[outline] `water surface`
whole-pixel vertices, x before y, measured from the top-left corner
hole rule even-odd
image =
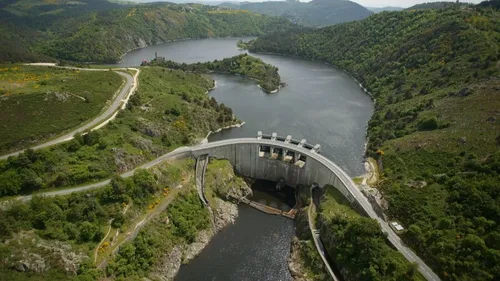
[[[237,76],[225,75],[213,75],[218,87],[209,94],[233,109],[236,116],[247,123],[243,127],[224,131],[210,136],[210,141],[240,137],[255,137],[258,131],[268,134],[275,132],[282,136],[291,135],[296,139],[306,138],[309,143],[321,145],[323,154],[334,161],[350,175],[354,176],[363,173],[363,160],[366,125],[374,110],[370,99],[348,75],[341,71],[325,64],[293,58],[269,55],[251,54],[261,58],[266,62],[277,66],[282,79],[288,85],[276,94],[266,94],[259,89],[254,81]],[[240,215],[235,223],[216,235],[200,255],[187,265],[182,267],[175,279],[176,281],[211,280],[237,281],[242,280],[291,280],[287,262],[291,240],[294,234],[293,222],[286,218],[264,214],[245,205],[239,207]],[[237,39],[207,39],[175,42],[157,45],[133,51],[124,56],[121,66],[139,65],[142,60],[151,60],[157,54],[173,61],[189,63],[219,59],[236,55],[244,52],[236,48]]]

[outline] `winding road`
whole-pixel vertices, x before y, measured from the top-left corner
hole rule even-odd
[[[387,233],[387,238],[408,261],[419,264],[419,270],[426,279],[430,281],[439,281],[440,279],[413,251],[406,246],[400,238],[383,219],[379,217],[367,199],[357,187],[349,176],[334,163],[325,157],[317,153],[312,152],[305,148],[288,143],[281,143],[278,145],[285,149],[291,150],[295,150],[308,157],[312,158],[319,162],[339,177],[341,181],[347,188],[350,193],[370,217],[378,221],[381,226],[383,232]],[[120,109],[124,109],[132,93],[137,89],[138,81],[139,69],[133,68],[118,68],[113,70],[126,79],[125,85],[121,88],[119,93],[106,110],[92,120],[73,130],[57,138],[35,146],[30,149],[38,149],[47,147],[71,140],[75,134],[85,132],[89,130],[100,128],[115,118]],[[147,169],[167,160],[190,157],[193,153],[228,145],[246,144],[277,145],[275,141],[262,139],[250,138],[243,138],[239,139],[232,139],[198,145],[191,147],[182,147],[153,160],[121,175],[124,178],[132,176],[136,169]],[[42,196],[54,196],[70,194],[70,193],[87,191],[105,186],[110,183],[110,179],[86,185],[66,189],[47,192],[36,194]],[[0,156],[0,160],[23,153],[24,149],[6,155]],[[79,69],[85,71],[110,71],[107,69],[85,69],[69,67],[63,67],[70,69]],[[32,195],[27,196],[21,196],[16,199],[26,201],[31,200]],[[118,70],[133,70],[136,72],[134,76]],[[49,65],[47,64],[37,64],[40,65]]]
[[[197,153],[205,153],[209,149],[241,144],[249,144],[270,145],[279,146],[285,149],[294,150],[302,154],[319,162],[337,176],[366,213],[369,217],[378,221],[383,232],[387,234],[387,238],[394,246],[409,262],[413,262],[419,265],[418,269],[425,278],[430,281],[439,281],[440,279],[411,249],[407,247],[401,239],[383,219],[379,217],[368,200],[361,192],[353,181],[343,170],[330,160],[322,155],[303,147],[298,147],[294,144],[274,141],[269,139],[247,138],[240,138],[238,139],[231,139],[208,143],[190,147],[181,147],[134,169],[121,175],[124,178],[132,176],[136,169],[148,169],[164,161],[189,157]],[[110,180],[106,180],[101,182],[73,188],[36,194],[40,196],[53,196],[71,194],[69,193],[86,191],[102,187],[109,184]],[[32,195],[19,197],[17,198],[24,201],[31,200]]]
[[[32,147],[33,150],[44,148],[68,141],[74,138],[74,134],[83,133],[89,130],[92,130],[100,128],[115,118],[120,109],[124,109],[132,93],[137,89],[138,83],[138,77],[140,70],[136,68],[115,68],[113,71],[125,78],[125,84],[106,110],[89,122],[84,123],[82,126],[78,127],[67,133],[56,138]],[[109,69],[98,69],[66,67],[61,67],[59,68],[76,69],[84,71],[109,71]],[[0,156],[0,160],[6,159],[11,156],[16,156],[27,149],[25,149]],[[34,65],[57,67],[53,64],[31,64]],[[136,72],[133,76],[127,73],[121,71],[132,70]]]

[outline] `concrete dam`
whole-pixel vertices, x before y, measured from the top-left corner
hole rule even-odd
[[[278,183],[277,189],[281,185],[288,185],[294,188],[298,185],[315,186],[323,187],[327,185],[333,186],[340,191],[351,204],[353,208],[361,212],[362,214],[378,221],[383,232],[387,233],[387,238],[394,247],[410,262],[418,264],[420,273],[428,280],[436,281],[440,279],[412,250],[405,246],[400,238],[377,212],[350,177],[338,166],[320,153],[320,145],[312,145],[303,140],[295,140],[290,136],[280,137],[275,134],[265,135],[259,132],[257,138],[244,138],[224,140],[191,147],[180,148],[155,160],[159,162],[168,159],[190,157],[197,159],[206,159],[201,163],[206,169],[206,163],[209,157],[228,160],[233,166],[236,172],[240,175],[251,178],[273,181]],[[330,274],[334,280],[334,275]]]
[[[289,136],[285,138],[275,135],[264,135],[259,132],[258,138],[238,139],[210,143],[200,146],[191,148],[191,157],[198,158],[207,156],[219,159],[226,159],[231,163],[238,174],[246,177],[277,182],[279,186],[285,184],[292,187],[299,185],[311,186],[313,183],[319,186],[332,185],[339,189],[346,198],[357,208],[364,212],[363,208],[359,208],[356,198],[362,194],[353,194],[349,189],[355,186],[347,174],[336,165],[325,157],[319,154],[321,146],[308,144],[305,140],[298,141]]]
[[[427,280],[436,281],[441,280],[412,250],[407,247],[384,219],[378,213],[352,180],[341,168],[320,153],[320,146],[308,144],[305,140],[295,140],[290,136],[280,137],[275,134],[265,135],[259,132],[258,136],[253,138],[243,138],[223,140],[189,147],[181,147],[121,175],[123,178],[131,177],[137,169],[148,169],[165,161],[192,157],[197,159],[196,172],[200,195],[203,202],[207,203],[204,197],[203,187],[205,170],[210,157],[221,159],[227,159],[233,166],[236,172],[243,176],[257,179],[261,179],[278,182],[277,187],[287,185],[294,187],[300,185],[324,187],[330,185],[339,190],[351,204],[351,206],[362,213],[362,214],[378,221],[383,232],[387,233],[387,240],[410,262],[418,264],[418,270]],[[99,182],[77,187],[67,190],[59,190],[42,193],[41,196],[54,196],[63,195],[75,192],[81,192],[103,187],[110,183],[110,179]],[[28,201],[32,199],[32,195],[20,196],[17,200]],[[310,229],[316,234],[314,229]]]

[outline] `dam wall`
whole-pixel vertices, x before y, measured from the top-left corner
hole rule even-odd
[[[217,146],[210,146],[210,144],[198,147],[192,150],[192,156],[195,158],[207,154],[211,157],[219,159],[226,159],[232,164],[236,172],[241,176],[278,182],[283,182],[292,187],[299,185],[311,186],[312,184],[316,184],[322,187],[326,185],[331,185],[338,189],[345,197],[349,201],[353,207],[366,214],[365,210],[359,206],[356,198],[349,190],[348,185],[353,183],[350,179],[346,179],[347,175],[338,167],[332,167],[334,164],[323,156],[305,147],[300,147],[292,143],[286,143],[278,140],[254,139],[246,139],[240,143],[228,142],[226,145],[219,141]],[[280,151],[273,155],[273,151]],[[262,151],[269,148],[271,151]],[[297,159],[301,159],[301,164]]]

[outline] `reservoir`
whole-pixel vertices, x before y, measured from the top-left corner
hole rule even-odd
[[[288,85],[275,94],[266,94],[258,88],[255,81],[232,75],[211,75],[217,82],[217,88],[209,93],[219,102],[231,107],[237,117],[245,122],[244,126],[220,132],[210,136],[209,141],[241,137],[257,136],[257,130],[269,135],[274,132],[281,136],[291,135],[295,139],[307,139],[308,143],[321,145],[321,153],[332,160],[353,177],[363,173],[363,159],[367,124],[373,112],[373,104],[369,96],[362,91],[357,83],[342,71],[322,63],[281,56],[257,54],[251,54],[279,68],[280,79]],[[293,221],[282,217],[270,216],[244,205],[239,206],[240,215],[235,224],[228,227],[218,234],[214,238],[198,257],[188,264],[181,267],[175,281],[200,280],[291,280],[287,263],[290,243],[294,233]],[[140,65],[141,61],[153,59],[156,54],[172,61],[188,63],[210,61],[240,54],[246,51],[237,50],[236,43],[239,39],[212,39],[190,40],[161,44],[132,51],[125,55],[120,66],[133,66]]]

